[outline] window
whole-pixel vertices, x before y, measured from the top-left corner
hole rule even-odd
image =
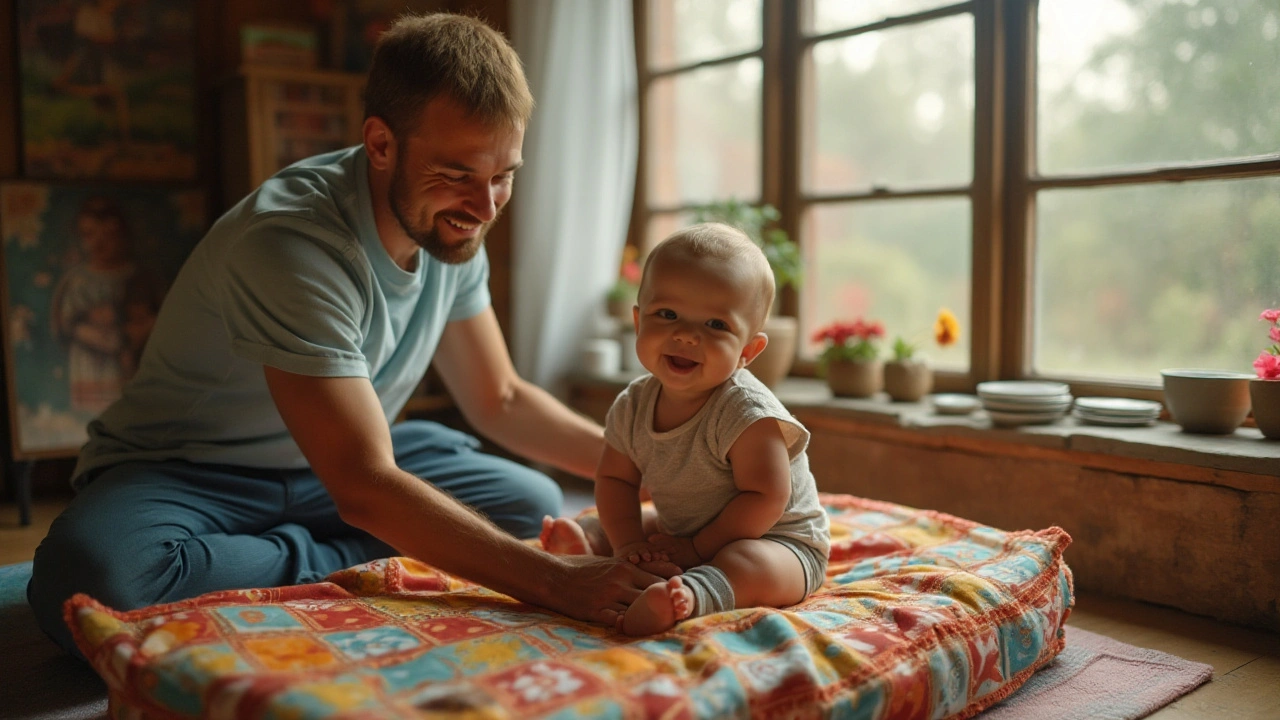
[[[1127,2],[1123,0],[1039,0],[1035,109],[1034,252],[1031,368],[1041,374],[1107,378],[1156,377],[1162,367],[1206,367],[1246,371],[1266,343],[1258,312],[1280,300],[1280,181],[1275,154],[1280,149],[1279,6],[1274,0]]]
[[[1273,0],[799,0],[637,0],[642,87],[642,157],[633,238],[653,241],[686,222],[688,208],[729,196],[772,203],[782,210],[782,226],[801,243],[807,274],[800,292],[787,295],[784,309],[799,316],[804,335],[823,323],[862,315],[884,321],[890,334],[919,340],[939,368],[939,387],[959,389],[990,378],[1049,377],[1073,381],[1078,392],[1155,390],[1163,367],[1192,366],[1245,371],[1267,341],[1257,313],[1280,302],[1280,75],[1280,6]],[[929,340],[932,318],[941,305],[956,311],[966,331],[962,345],[939,352]]]
[[[762,157],[762,0],[643,0],[637,4],[637,30],[648,41],[638,38],[641,58],[642,132],[646,146],[641,172],[641,246],[647,248],[689,221],[688,211],[700,204],[731,197],[754,202],[761,200]]]

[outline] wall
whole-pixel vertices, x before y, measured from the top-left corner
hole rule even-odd
[[[216,122],[218,89],[224,79],[235,72],[239,56],[239,27],[247,22],[272,22],[313,23],[306,2],[271,3],[258,0],[195,0],[198,32],[196,42],[199,138],[197,183],[210,193],[211,205],[216,214],[226,208],[219,195],[220,157],[236,149],[221,146]],[[20,177],[20,142],[16,32],[14,25],[16,0],[0,0],[0,96],[0,180]],[[494,307],[505,329],[509,318],[511,235],[509,220],[503,219],[490,233],[488,246],[491,262]],[[413,0],[405,4],[421,11],[446,11],[464,13],[482,18],[504,33],[509,31],[508,0]]]

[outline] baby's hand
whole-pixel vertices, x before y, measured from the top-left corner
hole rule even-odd
[[[666,553],[648,542],[642,541],[626,545],[614,550],[614,557],[626,560],[635,564],[668,560]]]
[[[649,545],[664,555],[666,559],[683,569],[688,569],[705,563],[698,554],[695,548],[691,537],[680,537],[663,534],[656,534],[649,537]]]
[[[681,573],[681,568],[668,560],[666,553],[653,547],[650,543],[642,541],[625,546],[615,551],[615,557],[624,559],[635,564],[641,569],[667,579]]]

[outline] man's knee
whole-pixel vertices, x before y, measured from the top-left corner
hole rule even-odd
[[[545,516],[559,517],[563,506],[563,492],[557,483],[543,473],[523,467],[517,482],[510,483],[506,500],[499,509],[494,507],[492,517],[498,525],[517,537],[523,539],[537,537],[541,530],[541,520]]]
[[[55,521],[46,537],[38,547],[33,560],[32,578],[28,588],[28,599],[44,627],[46,622],[61,623],[63,603],[75,593],[85,593],[115,609],[128,611],[158,602],[163,589],[146,582],[146,578],[155,576],[153,565],[172,555],[172,543],[147,543],[148,548],[128,548],[115,541],[110,532],[92,522],[77,522],[75,518],[64,516]]]

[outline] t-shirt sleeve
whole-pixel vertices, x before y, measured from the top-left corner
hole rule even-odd
[[[476,257],[461,267],[457,293],[448,317],[449,322],[471,318],[483,311],[492,303],[489,289],[490,265],[483,247]]]
[[[777,421],[788,449],[789,458],[793,460],[807,448],[809,432],[773,397],[743,386],[733,386],[727,389],[719,407],[712,419],[713,425],[710,432],[711,450],[718,459],[727,462],[728,453],[743,432],[754,423],[767,418]]]
[[[606,415],[605,428],[605,440],[613,448],[630,458],[634,458],[632,440],[638,406],[643,386],[642,382],[636,381],[628,385],[615,399]]]
[[[300,220],[291,222],[265,221],[252,226],[229,250],[225,260],[226,274],[220,288],[219,304],[234,355],[296,374],[331,377],[369,377],[368,364],[361,350],[362,324],[368,301],[351,260],[331,244],[316,238]]]

